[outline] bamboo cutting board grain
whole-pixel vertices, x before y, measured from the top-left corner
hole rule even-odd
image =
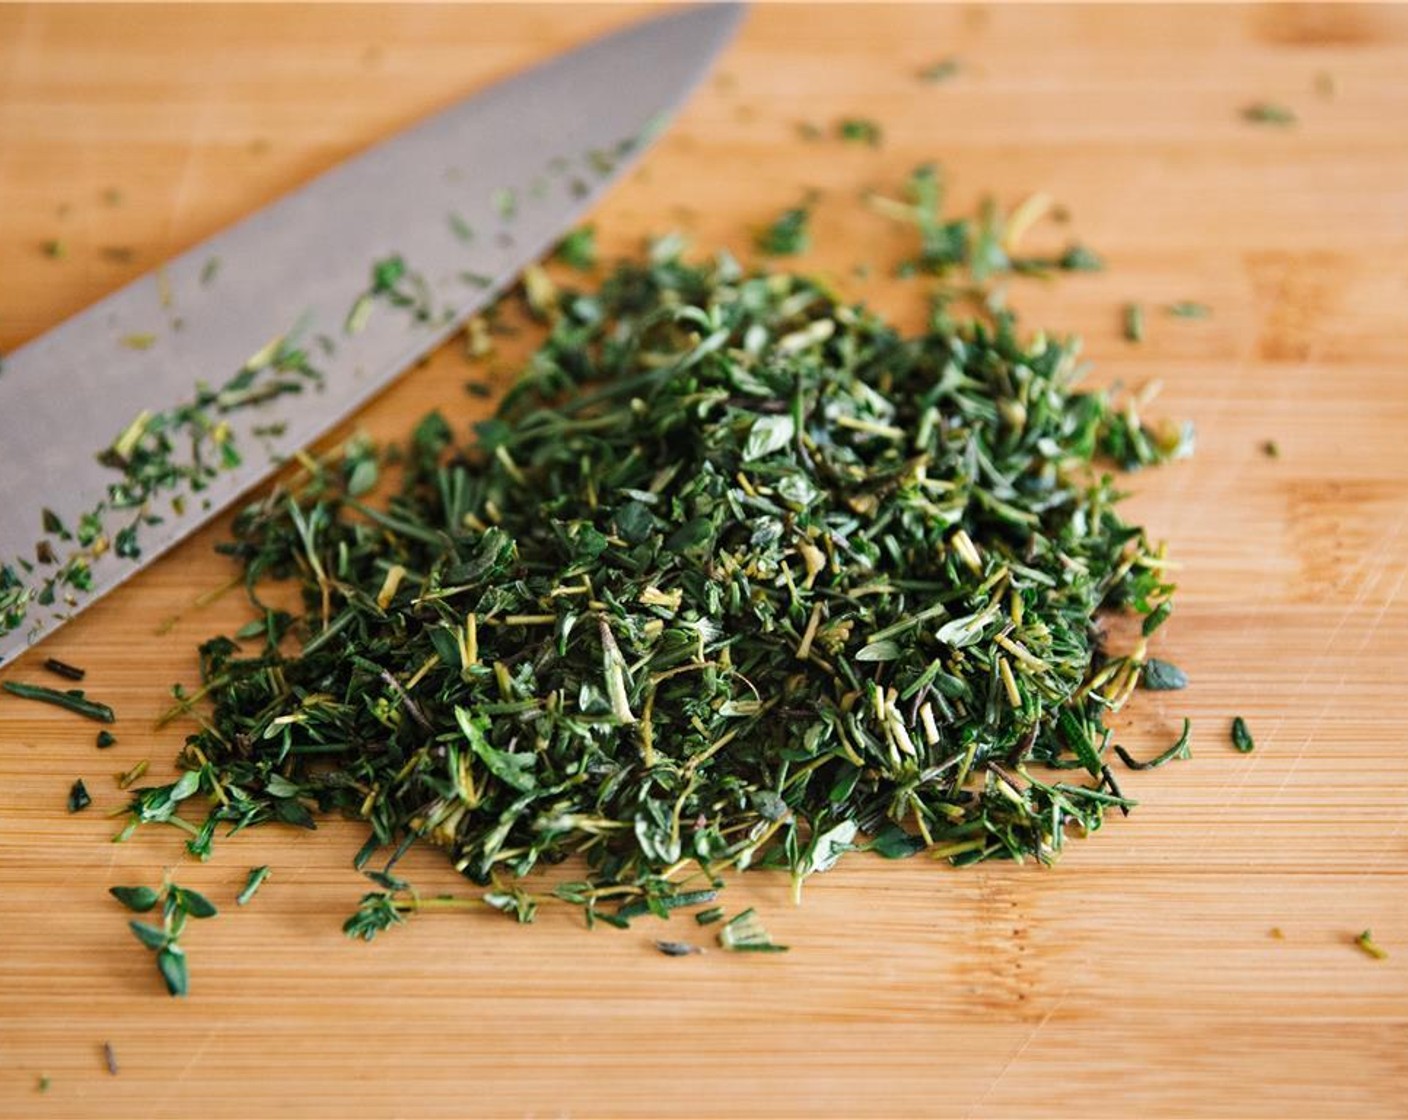
[[[348,867],[358,830],[259,831],[219,845],[210,864],[183,861],[175,834],[148,831],[124,846],[107,844],[122,797],[109,775],[147,757],[164,777],[184,731],[151,729],[171,682],[194,680],[194,643],[243,620],[237,593],[201,609],[193,600],[230,578],[212,529],[155,565],[2,676],[41,681],[45,654],[87,666],[89,689],[119,710],[118,746],[98,753],[91,724],[0,695],[0,1114],[12,1117],[464,1116],[477,1115],[1401,1116],[1408,1112],[1408,742],[1401,710],[1408,645],[1408,87],[1408,9],[1388,7],[1044,7],[758,8],[713,82],[596,218],[609,250],[675,226],[746,255],[750,231],[813,188],[823,191],[810,267],[830,270],[847,290],[917,322],[922,288],[852,277],[852,264],[893,265],[905,236],[855,204],[860,189],[897,183],[920,160],[942,160],[960,213],[990,188],[1006,206],[1044,189],[1072,211],[1071,231],[1108,257],[1108,271],[1010,288],[1026,322],[1084,334],[1096,382],[1164,380],[1158,410],[1198,423],[1198,457],[1133,479],[1134,510],[1182,563],[1180,603],[1158,646],[1193,678],[1186,694],[1141,694],[1120,722],[1120,738],[1139,754],[1169,742],[1185,712],[1194,720],[1194,761],[1124,780],[1142,807],[1071,850],[1056,869],[846,859],[793,909],[783,880],[750,875],[725,893],[733,909],[754,903],[789,955],[659,957],[652,936],[704,938],[691,924],[586,932],[565,912],[521,928],[493,917],[428,916],[370,946],[346,942],[337,928],[364,885]],[[0,352],[359,148],[489,80],[639,15],[638,8],[251,7],[0,7]],[[192,997],[169,1001],[105,887],[156,880],[168,864],[227,912],[191,931]],[[460,423],[481,414],[453,348],[416,370],[359,417],[358,427],[393,438],[434,404]],[[797,123],[874,116],[886,129],[880,149],[798,138]],[[1254,127],[1238,111],[1261,98],[1295,109],[1295,128]],[[406,870],[424,891],[456,888],[441,858],[419,853]],[[1120,338],[1120,306],[1132,299],[1149,309],[1146,344]],[[250,907],[232,906],[247,867],[268,862],[275,872]],[[917,82],[917,68],[952,54],[963,70],[940,86]],[[1226,741],[1231,716],[1246,716],[1259,746],[1242,757]],[[1208,321],[1171,320],[1157,308],[1183,298],[1212,306]],[[81,775],[96,804],[69,818],[63,800]],[[1366,926],[1392,955],[1374,962],[1351,945]],[[1048,224],[1032,237],[1060,245],[1070,233]],[[67,242],[64,261],[40,253],[48,238]],[[105,1071],[103,1041],[111,1041],[120,1073]]]

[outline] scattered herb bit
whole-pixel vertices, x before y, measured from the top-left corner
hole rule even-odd
[[[1212,313],[1211,308],[1206,305],[1191,301],[1179,301],[1165,306],[1166,313],[1174,317],[1189,319],[1205,319],[1210,317]]]
[[[868,197],[870,208],[889,218],[917,225],[920,235],[920,254],[900,264],[900,275],[928,274],[947,277],[965,268],[979,296],[992,296],[981,287],[998,276],[1013,274],[1044,276],[1054,271],[1097,271],[1104,268],[1102,258],[1086,247],[1074,243],[1057,257],[1021,256],[1016,250],[1027,229],[1042,217],[1059,211],[1048,194],[1036,193],[1004,215],[993,198],[984,199],[975,218],[954,218],[943,215],[944,185],[939,168],[932,163],[918,166],[906,182],[905,202],[875,194]]]
[[[1293,111],[1281,105],[1267,102],[1258,102],[1245,107],[1241,114],[1244,120],[1252,123],[1277,126],[1289,126],[1297,123],[1297,118]]]
[[[1355,944],[1367,955],[1377,960],[1382,960],[1390,956],[1388,952],[1374,941],[1370,930],[1366,929],[1355,938]]]
[[[1077,244],[1069,247],[1057,260],[1057,266],[1061,269],[1067,271],[1102,271],[1105,267],[1103,259],[1093,252],[1085,247]]]
[[[733,952],[787,952],[789,947],[774,943],[758,918],[753,908],[749,908],[728,921],[717,932],[718,943],[723,949]]]
[[[82,681],[86,675],[86,671],[55,658],[50,657],[43,662],[45,668],[56,675],[71,681]]]
[[[1280,927],[1272,927],[1269,931],[1269,935],[1272,939],[1279,940],[1285,940],[1285,935]]]
[[[447,218],[450,229],[459,240],[468,243],[474,241],[474,229],[459,213],[452,211]]]
[[[837,122],[837,135],[843,140],[848,142],[863,143],[873,148],[879,147],[883,139],[883,131],[878,122],[867,118],[847,118]]]
[[[423,910],[493,909],[527,922],[543,899],[517,884],[534,869],[580,853],[587,876],[548,895],[608,925],[709,901],[729,870],[786,867],[798,885],[876,837],[898,855],[914,845],[958,865],[994,859],[1054,861],[1069,834],[1095,832],[1107,810],[1132,806],[1108,781],[1106,715],[1126,702],[1140,679],[1144,652],[1107,649],[1095,621],[1107,611],[1151,616],[1171,595],[1160,550],[1115,512],[1120,496],[1108,467],[1161,463],[1191,443],[1141,421],[1132,401],[1076,388],[1076,343],[1020,334],[1011,314],[963,324],[937,312],[928,330],[910,337],[805,277],[747,272],[729,257],[693,265],[668,241],[612,272],[592,294],[555,288],[534,295],[548,334],[499,407],[465,442],[434,413],[397,449],[358,446],[306,464],[306,481],[258,498],[238,512],[226,547],[256,605],[246,638],[214,637],[200,648],[200,690],[177,689],[172,718],[200,709],[175,783],[134,792],[126,834],[145,823],[175,823],[199,797],[207,812],[187,847],[205,859],[218,832],[272,821],[312,829],[322,813],[346,813],[369,826],[359,868],[381,852],[388,861],[343,929],[365,940]],[[486,894],[466,899],[420,898],[393,870],[413,843],[433,844]],[[293,580],[303,605],[270,635],[261,596],[269,579]],[[720,930],[732,948],[774,951],[750,910]],[[359,491],[360,463],[394,461],[381,497]],[[991,213],[969,258],[997,261],[1002,231]],[[410,273],[375,272],[372,293],[403,289]],[[1090,784],[1052,779],[1050,768],[1086,770]]]
[[[797,125],[797,131],[800,138],[805,141],[810,142],[815,142],[824,139],[825,135],[825,130],[814,123],[810,122],[802,122]]]
[[[145,775],[150,765],[149,760],[143,759],[137,763],[128,771],[115,775],[115,779],[119,789],[126,790]]]
[[[1123,747],[1115,745],[1115,752],[1129,769],[1142,771],[1156,769],[1174,760],[1185,760],[1192,757],[1189,744],[1191,729],[1191,722],[1185,718],[1181,735],[1174,745],[1155,757],[1143,762],[1137,761],[1125,751]]]
[[[51,239],[43,242],[42,249],[45,254],[52,259],[59,260],[65,259],[68,255],[68,247],[66,242],[61,239]]]
[[[804,205],[788,209],[770,225],[760,232],[756,239],[756,245],[759,251],[770,256],[790,256],[805,252],[810,246],[810,235],[809,231],[810,209]]]
[[[704,950],[700,947],[687,943],[676,941],[656,939],[654,943],[656,949],[664,955],[674,957],[703,954]]]
[[[694,915],[695,921],[702,926],[714,923],[722,919],[725,913],[724,908],[720,906],[716,906],[705,909],[699,912]]]
[[[4,691],[22,698],[50,704],[95,721],[106,723],[115,723],[115,715],[112,709],[104,704],[86,699],[84,692],[80,690],[60,691],[43,686],[33,685],[12,681],[5,681],[0,684]]]
[[[1123,332],[1125,340],[1136,343],[1142,343],[1145,337],[1144,322],[1144,312],[1141,304],[1135,303],[1129,303],[1124,306],[1123,317]]]
[[[1255,747],[1254,740],[1243,718],[1239,716],[1233,719],[1231,726],[1231,739],[1234,746],[1240,753],[1250,753]]]
[[[250,868],[245,885],[237,897],[236,902],[238,906],[244,906],[250,901],[263,883],[269,876],[271,868],[267,865]]]
[[[1140,676],[1140,687],[1152,691],[1169,691],[1185,689],[1188,684],[1188,678],[1180,668],[1169,662],[1153,658],[1146,661]]]
[[[924,67],[917,72],[919,80],[926,83],[935,84],[946,82],[959,74],[961,70],[961,63],[957,58],[949,57],[937,61]]]
[[[113,734],[105,730],[101,730],[97,733],[96,740],[96,745],[98,749],[106,749],[116,744],[117,740]]]
[[[67,808],[69,813],[75,813],[84,809],[91,805],[92,800],[82,779],[76,779],[71,787],[67,799]]]
[[[597,260],[596,231],[593,225],[584,225],[566,235],[555,248],[554,254],[557,259],[570,267],[586,272],[596,266]]]
[[[36,1082],[36,1091],[42,1094],[47,1093],[51,1085],[51,1079],[46,1075],[39,1075]]]
[[[103,1055],[106,1068],[110,1075],[117,1076],[119,1072],[119,1068],[115,1053],[114,1047],[110,1041],[103,1042]]]
[[[167,879],[159,893],[149,888],[111,888],[110,893],[130,909],[145,912],[161,905],[161,926],[135,920],[128,923],[133,934],[142,945],[155,953],[157,968],[171,997],[184,997],[188,991],[188,965],[186,955],[180,942],[189,918],[200,920],[217,916],[217,908],[197,891],[179,886]],[[110,1056],[109,1063],[111,1072],[116,1073],[116,1067]]]
[[[1278,443],[1274,440],[1267,440],[1262,443],[1261,448],[1262,452],[1267,458],[1276,459],[1280,457],[1280,452]]]

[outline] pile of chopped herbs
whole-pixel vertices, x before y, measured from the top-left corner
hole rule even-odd
[[[926,330],[907,336],[803,276],[746,273],[728,257],[696,264],[658,244],[646,261],[619,265],[596,291],[555,290],[548,334],[493,417],[462,440],[437,413],[419,423],[405,447],[377,450],[362,440],[240,511],[227,552],[242,569],[258,615],[236,635],[202,645],[200,690],[178,693],[178,711],[196,717],[177,784],[136,791],[131,821],[181,823],[195,856],[208,857],[215,835],[273,821],[311,829],[330,812],[366,822],[369,836],[354,862],[377,883],[345,928],[368,939],[414,910],[463,904],[498,908],[527,921],[551,897],[584,907],[589,923],[708,904],[730,869],[784,868],[797,886],[857,848],[894,858],[1054,860],[1067,838],[1098,830],[1106,811],[1132,807],[1113,776],[1107,715],[1127,702],[1146,668],[1145,641],[1172,610],[1163,552],[1123,518],[1109,467],[1156,463],[1187,450],[1188,432],[1142,421],[1133,402],[1078,388],[1076,344],[1020,334],[1009,315],[957,325],[940,307]],[[394,867],[414,843],[434,844],[478,890],[464,900],[419,897]],[[1142,634],[1117,653],[1102,625],[1116,611],[1143,616]],[[197,826],[178,815],[203,794],[209,815]],[[273,588],[297,588],[299,610]]]

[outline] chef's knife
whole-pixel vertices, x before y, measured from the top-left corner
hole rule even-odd
[[[120,290],[6,357],[0,367],[0,666],[202,524],[276,466],[348,415],[514,281],[521,269],[551,247],[611,181],[633,162],[731,37],[742,13],[733,5],[691,8],[627,28],[494,86],[373,147]]]

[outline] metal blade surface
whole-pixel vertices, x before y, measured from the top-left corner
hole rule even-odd
[[[514,281],[521,268],[543,254],[635,158],[705,73],[740,21],[741,9],[731,5],[692,8],[627,28],[491,87],[360,154],[108,297],[6,357],[0,371],[0,666],[189,533],[294,453],[344,418]]]

